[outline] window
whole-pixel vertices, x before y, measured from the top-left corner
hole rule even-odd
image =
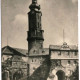
[[[59,50],[58,55],[61,55],[61,52]]]
[[[77,62],[78,61],[74,60],[74,64],[77,64]]]
[[[36,53],[36,50],[34,50],[33,53]]]
[[[69,59],[68,62],[69,65],[71,63]]]
[[[74,56],[77,56],[77,52],[74,52]]]
[[[40,18],[40,23],[41,21],[41,16]]]
[[[33,63],[33,58],[32,61]]]
[[[43,53],[45,53],[44,49],[42,52]]]

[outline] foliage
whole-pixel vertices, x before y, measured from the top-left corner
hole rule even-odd
[[[79,67],[77,66],[75,71],[74,71],[70,77],[70,80],[79,80]]]

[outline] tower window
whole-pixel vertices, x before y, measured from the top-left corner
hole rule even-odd
[[[41,16],[40,18],[40,23],[41,21]]]
[[[41,43],[41,47],[42,49],[42,45]]]

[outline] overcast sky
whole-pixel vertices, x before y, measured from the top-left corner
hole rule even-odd
[[[53,45],[55,44],[60,45],[58,44],[63,44],[63,30],[64,28],[65,38],[65,42],[66,42],[70,45],[77,45],[78,43],[78,1],[76,0],[38,0],[38,4],[42,5],[41,6],[42,16],[42,27],[44,31],[44,47],[49,47],[49,45]],[[12,46],[13,47],[27,49],[27,32],[25,31],[28,31],[28,17],[27,13],[29,12],[29,8],[28,8],[31,3],[31,0],[2,0],[2,9],[1,7],[2,11],[1,13],[2,15],[2,47],[7,45],[7,37],[8,39],[8,45]]]

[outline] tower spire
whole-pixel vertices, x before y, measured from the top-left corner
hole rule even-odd
[[[37,53],[41,54],[38,52],[38,51],[40,51],[38,50],[43,48],[43,44],[44,38],[43,36],[44,30],[42,30],[41,20],[42,14],[42,12],[40,10],[40,5],[38,5],[37,0],[32,0],[32,2],[30,6],[29,5],[30,10],[28,14],[29,26],[28,35],[27,39],[28,43],[28,50],[29,54],[33,54],[34,53],[33,50],[34,52],[34,47],[37,49]]]

